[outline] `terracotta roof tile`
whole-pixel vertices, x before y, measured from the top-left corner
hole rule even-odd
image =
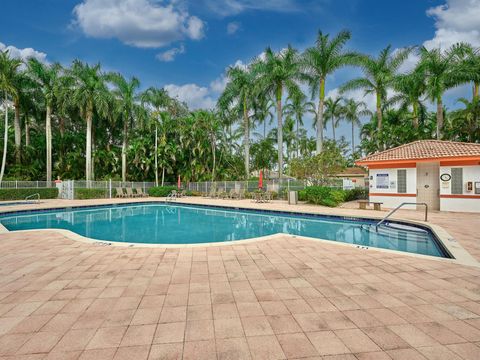
[[[367,173],[364,168],[358,167],[349,167],[336,174],[336,176],[358,175],[367,175]]]
[[[357,164],[362,165],[379,161],[413,160],[420,159],[434,159],[452,157],[450,158],[461,157],[480,157],[480,144],[473,143],[433,140],[421,140],[406,144],[380,152],[375,153],[357,161]]]

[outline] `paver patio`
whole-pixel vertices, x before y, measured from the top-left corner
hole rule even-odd
[[[286,236],[278,239],[223,246],[180,248],[119,247],[73,241],[53,231],[0,234],[0,359],[314,359],[344,360],[355,359],[480,359],[480,268],[371,249],[366,250],[319,241],[296,239]],[[479,215],[432,213],[430,218],[433,223],[442,226],[474,256],[480,258]],[[333,209],[334,213],[365,215],[372,213],[349,209]],[[420,213],[404,211],[398,216],[420,219]],[[289,208],[283,202],[250,206]],[[46,205],[83,203],[55,201]],[[296,210],[313,208],[307,205],[299,205]]]

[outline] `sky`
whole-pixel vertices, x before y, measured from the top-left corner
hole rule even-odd
[[[187,102],[192,109],[213,107],[225,84],[225,70],[230,66],[248,63],[268,46],[280,50],[290,44],[300,51],[314,44],[318,31],[334,34],[343,29],[349,29],[353,35],[346,48],[374,55],[389,44],[395,49],[416,45],[445,48],[458,41],[466,41],[480,47],[480,0],[228,0],[2,0],[0,7],[2,14],[0,25],[0,49],[9,48],[12,55],[23,58],[34,57],[49,63],[57,62],[68,66],[74,58],[93,63],[100,62],[104,70],[121,72],[126,77],[135,76],[140,79],[143,90],[150,86],[165,87],[171,95]],[[360,70],[346,67],[327,79],[327,95],[335,95],[339,86],[347,80],[360,75]],[[470,87],[465,86],[448,91],[444,99],[448,108],[457,107],[456,99],[461,96],[470,96]],[[374,103],[372,98],[357,90],[347,96],[366,102],[371,108]],[[337,132],[350,139],[350,128],[344,123]],[[414,65],[417,57],[413,54],[403,67],[404,72]],[[307,119],[305,125],[313,135],[311,120]],[[327,128],[327,136],[331,136],[331,130]]]

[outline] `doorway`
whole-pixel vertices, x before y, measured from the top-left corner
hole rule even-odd
[[[416,164],[417,182],[417,202],[421,202],[426,203],[431,210],[440,210],[439,183],[439,162],[424,162]]]

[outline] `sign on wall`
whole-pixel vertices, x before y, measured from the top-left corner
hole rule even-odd
[[[376,174],[376,188],[379,189],[389,189],[389,174],[387,173],[378,173],[380,174]]]

